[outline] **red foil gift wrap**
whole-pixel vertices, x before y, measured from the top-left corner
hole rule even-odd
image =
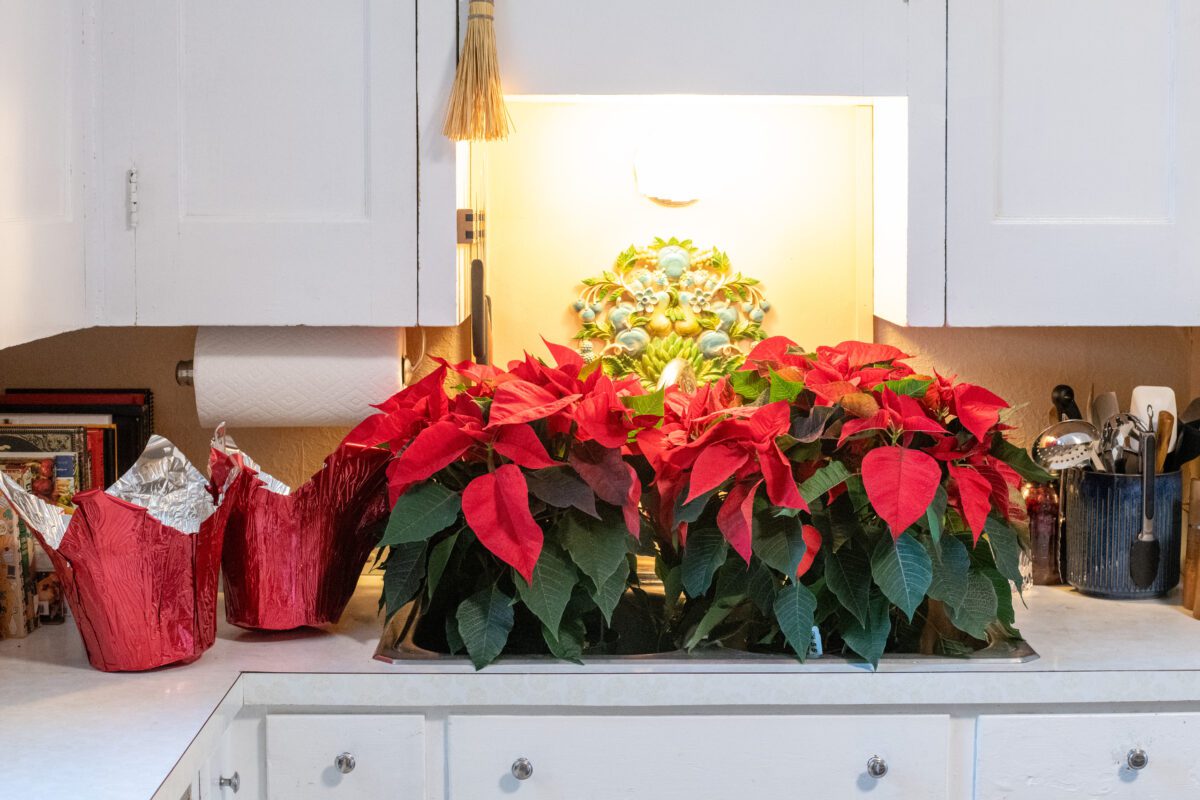
[[[227,493],[235,498],[226,530],[223,561],[226,620],[232,624],[248,629],[283,630],[338,621],[353,593],[365,563],[381,537],[388,513],[385,468],[390,455],[386,450],[350,444],[340,445],[311,479],[294,491],[260,470],[218,429],[210,464],[214,483],[222,483],[231,470],[241,468]]]
[[[166,440],[155,435],[134,467],[106,492],[95,490],[76,494],[74,515],[25,492],[6,476],[0,477],[0,490],[35,533],[53,563],[93,667],[103,671],[139,671],[196,660],[214,642],[216,629],[217,579],[220,567],[223,529],[230,508],[215,508],[207,489],[207,480]]]

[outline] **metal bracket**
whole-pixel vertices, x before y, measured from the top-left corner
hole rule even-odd
[[[472,209],[461,209],[457,210],[457,244],[474,244],[483,239],[485,234],[485,215]]]
[[[126,184],[127,201],[128,225],[130,229],[136,229],[139,221],[138,175],[137,167],[132,167],[127,174],[127,186]]]

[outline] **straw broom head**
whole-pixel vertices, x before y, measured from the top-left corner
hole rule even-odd
[[[467,29],[462,53],[457,68],[443,130],[444,135],[453,140],[489,141],[506,138],[509,131],[509,116],[505,103],[500,77],[494,29],[494,0],[470,0]]]

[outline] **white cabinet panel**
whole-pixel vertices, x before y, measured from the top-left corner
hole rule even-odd
[[[296,714],[292,715],[268,715],[266,725],[267,769],[267,797],[271,800],[303,800],[333,798],[352,800],[381,800],[395,798],[419,800],[425,796],[425,745],[424,717],[417,715],[320,715]],[[347,771],[340,770],[334,761],[343,753],[351,757],[353,766]]]
[[[183,0],[138,6],[135,56],[138,76],[134,154],[139,176],[140,219],[136,232],[137,320],[139,324],[404,325],[416,322],[415,14],[413,4],[367,0],[262,0],[253,4],[228,0]]]
[[[1195,324],[1200,320],[1200,260],[1200,156],[1185,144],[1200,137],[1200,7],[1166,0],[952,0],[949,14],[947,214],[947,319],[951,325],[1048,325]],[[1134,287],[1170,291],[1172,302],[1139,302]]]
[[[93,3],[56,0],[32,3],[24,0],[0,0],[0,298],[0,348],[84,326],[85,322],[84,184],[93,123],[90,81],[93,76]]]
[[[1093,798],[1112,800],[1175,800],[1200,794],[1200,713],[1144,714],[983,715],[978,720],[976,782],[976,800],[1063,800]],[[1141,749],[1149,759],[1142,770],[1133,770],[1126,765],[1130,750]]]
[[[947,797],[949,718],[941,715],[879,716],[606,716],[602,717],[520,716],[450,716],[446,743],[449,777],[448,800],[507,798],[511,800],[608,800],[612,798],[651,797],[661,800],[695,800],[699,798],[788,797],[797,795],[832,800],[851,798],[936,800]],[[867,761],[876,754],[887,762],[888,773],[878,780],[866,774]],[[525,781],[514,778],[513,763],[523,757],[534,770]]]

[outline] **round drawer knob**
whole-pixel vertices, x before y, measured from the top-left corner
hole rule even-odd
[[[885,760],[877,755],[873,755],[867,762],[867,772],[870,777],[876,779],[881,779],[888,773],[888,766]]]
[[[348,774],[354,770],[356,765],[356,760],[354,756],[348,752],[344,752],[335,757],[334,764],[338,771],[344,774]]]
[[[1149,759],[1147,753],[1140,748],[1135,748],[1128,751],[1126,762],[1129,769],[1137,771],[1145,768],[1148,764]]]
[[[531,762],[527,758],[521,757],[514,761],[511,767],[511,774],[518,780],[524,781],[531,777],[533,773],[533,767]]]
[[[219,776],[218,784],[219,788],[231,788],[234,794],[238,793],[240,786],[240,775],[236,772],[230,777]]]

